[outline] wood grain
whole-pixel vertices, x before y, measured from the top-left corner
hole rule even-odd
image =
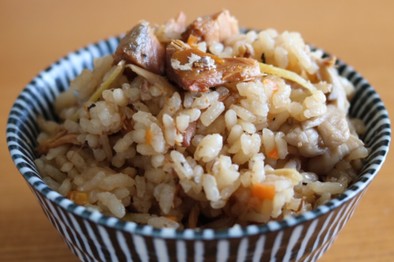
[[[334,1],[253,1],[249,0],[235,1],[177,1],[171,0],[154,2],[149,0],[141,1],[101,1],[95,0],[75,1],[56,1],[44,0],[24,1],[0,0],[0,74],[1,100],[0,107],[2,136],[0,140],[1,155],[0,192],[0,261],[77,261],[53,227],[49,224],[37,202],[11,161],[7,150],[4,136],[7,116],[11,105],[21,90],[38,72],[63,55],[86,44],[127,30],[139,20],[144,19],[155,22],[162,22],[184,10],[190,19],[198,15],[207,14],[227,7],[236,16],[244,27],[260,28],[272,27],[280,30],[293,30],[301,32],[306,40],[333,53],[355,67],[378,91],[392,115],[394,104],[394,57],[391,52],[394,45],[394,20],[392,16],[394,1],[368,1],[362,0]],[[391,153],[379,174],[366,193],[355,213],[332,247],[320,261],[394,261],[394,210],[393,206],[394,192],[393,188],[394,178],[391,171],[394,167],[394,159]]]

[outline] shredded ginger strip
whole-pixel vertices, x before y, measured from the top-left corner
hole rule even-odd
[[[87,101],[89,103],[93,103],[97,101],[101,96],[104,90],[108,89],[115,80],[119,77],[120,77],[124,70],[125,66],[125,63],[126,62],[122,61],[117,64],[117,65],[112,67],[107,78],[106,78],[89,98]],[[71,118],[72,121],[77,121],[79,116],[80,110],[81,109],[78,109]]]
[[[107,79],[105,79],[99,87],[91,96],[88,100],[88,102],[94,102],[98,100],[101,96],[104,90],[108,89],[113,82],[123,73],[125,63],[124,61],[120,61],[116,66],[112,68],[112,73],[111,71]]]
[[[314,85],[310,82],[303,78],[297,74],[291,71],[266,64],[262,63],[259,63],[260,69],[261,72],[265,74],[274,75],[294,82],[298,84],[306,89],[312,94],[317,91]]]
[[[172,85],[168,82],[166,78],[157,74],[155,74],[147,70],[132,64],[128,64],[127,67],[128,67],[134,72],[138,75],[146,79],[150,84],[155,85],[164,90],[166,93],[171,94],[175,91]]]

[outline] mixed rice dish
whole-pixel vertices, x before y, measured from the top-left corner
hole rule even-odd
[[[57,99],[54,106],[60,122],[40,119],[36,165],[45,182],[52,188],[76,203],[121,219],[160,228],[223,228],[235,225],[261,224],[311,210],[344,192],[356,177],[368,152],[359,136],[365,130],[362,121],[348,117],[349,101],[354,91],[352,84],[338,73],[335,67],[335,57],[324,57],[322,51],[313,49],[306,44],[299,33],[287,31],[280,33],[272,29],[245,32],[239,29],[237,20],[226,10],[209,16],[199,17],[188,25],[184,13],[162,25],[153,25],[146,21],[142,21],[125,34],[113,55],[95,59],[93,70],[84,70]]]

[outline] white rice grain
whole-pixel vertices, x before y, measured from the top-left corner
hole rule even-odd
[[[190,165],[185,158],[183,154],[182,154],[177,151],[173,150],[172,152],[171,150],[170,156],[174,164],[173,165],[175,171],[182,180],[183,177],[187,178],[191,178],[193,175],[193,171]]]
[[[190,121],[190,117],[191,116],[182,114],[176,117],[176,125],[177,129],[181,132],[184,132],[189,125]]]
[[[211,104],[205,112],[201,114],[200,120],[201,122],[204,126],[208,126],[212,124],[225,109],[224,104],[221,102],[213,102],[215,103]]]
[[[125,208],[122,203],[114,194],[107,192],[97,193],[97,197],[99,201],[99,202],[109,209],[113,215],[119,218],[122,218],[124,215],[125,217],[126,212]]]
[[[202,183],[205,194],[208,200],[213,201],[217,201],[220,199],[220,195],[219,191],[217,187],[217,183],[215,179],[212,175],[206,174],[205,173],[202,177]]]
[[[223,144],[223,139],[221,135],[217,134],[211,134],[213,135],[208,135],[203,138],[198,145],[194,154],[194,158],[197,160],[201,160],[204,162],[208,162],[216,158],[222,148]]]

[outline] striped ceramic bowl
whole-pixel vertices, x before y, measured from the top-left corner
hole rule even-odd
[[[259,261],[291,261],[296,260],[315,261],[330,247],[333,241],[351,216],[366,188],[377,174],[388,152],[391,131],[388,114],[379,96],[365,79],[352,68],[339,60],[338,65],[339,72],[353,83],[357,90],[351,104],[350,115],[362,119],[368,129],[363,138],[370,152],[359,178],[345,193],[312,211],[296,216],[292,216],[277,222],[273,221],[261,226],[252,225],[244,227],[235,227],[224,230],[205,229],[201,230],[185,229],[187,230],[159,229],[124,221],[89,210],[70,201],[48,187],[42,180],[33,161],[35,157],[34,149],[36,137],[39,131],[36,122],[37,116],[42,115],[49,119],[56,119],[53,110],[53,103],[55,99],[84,68],[91,68],[94,58],[113,53],[120,38],[110,38],[74,52],[59,60],[43,71],[28,84],[16,100],[9,115],[7,129],[7,140],[10,153],[16,166],[36,195],[47,217],[62,236],[73,253],[83,261]]]

